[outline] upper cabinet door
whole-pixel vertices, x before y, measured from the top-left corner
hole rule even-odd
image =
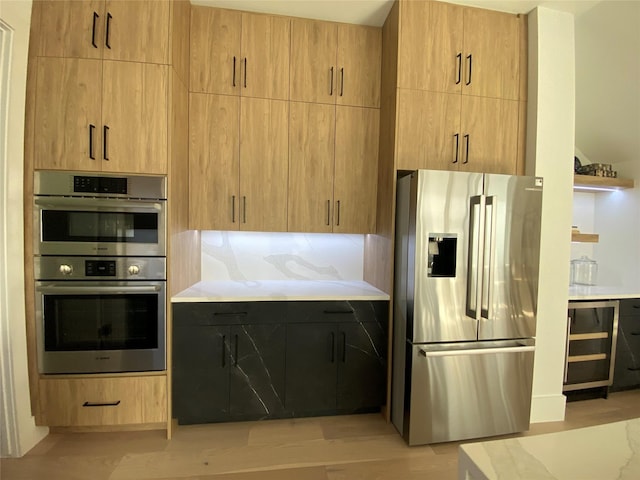
[[[189,98],[189,122],[190,126],[189,165],[189,224],[191,229],[204,230],[238,230],[239,148],[239,97],[231,96],[190,93]]]
[[[42,5],[39,37],[40,43],[38,54],[42,56],[56,56],[76,58],[98,58],[148,63],[169,64],[169,44],[170,2],[149,0],[143,1],[103,0],[71,1],[46,0]]]
[[[283,232],[287,230],[287,197],[288,165],[288,128],[289,106],[287,101],[250,98],[242,98],[240,118],[240,205],[239,222],[241,230],[266,231],[274,231]]]
[[[34,129],[35,131],[34,166],[38,169],[101,170],[101,102],[102,62],[98,60],[41,57],[37,59],[36,105]]]
[[[461,123],[462,137],[460,170],[473,172],[496,173],[515,175],[517,166],[518,134],[518,114],[519,102],[515,100],[508,100],[468,96],[462,96],[462,106]]]
[[[107,0],[105,14],[104,53],[103,59],[162,64],[169,64],[169,44],[170,2],[150,0],[140,1]]]
[[[193,92],[214,93],[232,95],[239,95],[241,82],[240,69],[241,60],[240,51],[242,13],[214,8],[193,6],[191,10],[190,67],[190,83],[189,90]]]
[[[168,144],[168,66],[140,63],[103,61],[103,90],[102,107],[103,127],[102,162],[104,171],[158,174],[167,174]]]
[[[340,24],[338,28],[338,43],[336,81],[337,94],[335,102],[339,105],[346,105],[372,107],[379,108],[380,102],[382,30],[379,28],[358,26],[354,25]]]
[[[371,108],[336,106],[336,130],[333,232],[344,233],[375,233],[378,151],[379,123],[379,110]]]
[[[242,96],[287,100],[289,96],[290,30],[290,19],[283,17],[243,13],[242,18],[241,52],[242,56],[239,72],[241,72],[239,83]]]
[[[460,131],[461,95],[419,90],[398,89],[397,155],[398,169],[412,170],[419,169],[458,170],[459,166],[463,161],[460,156],[460,145],[463,140]]]
[[[420,1],[405,1],[400,3],[401,25],[398,58],[398,87],[452,93],[460,92],[462,80],[463,26],[463,7],[444,3]]]
[[[520,83],[519,77],[520,59],[519,23],[517,15],[473,8],[464,8],[464,28],[463,89],[463,94],[469,95],[517,100],[519,97]]]
[[[289,144],[288,232],[332,232],[332,214],[334,159],[335,121],[335,106],[310,103],[290,102]]]
[[[336,24],[319,21],[299,19],[291,19],[291,61],[290,100],[295,101],[335,104],[338,91],[336,64],[337,30]]]
[[[42,12],[38,35],[40,40],[38,55],[42,56],[101,59],[103,54],[105,18],[104,17],[105,4],[104,0],[77,1],[71,0],[46,0],[41,3]]]

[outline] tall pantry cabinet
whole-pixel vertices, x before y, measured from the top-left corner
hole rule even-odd
[[[211,230],[286,231],[287,183],[288,165],[287,149],[290,22],[290,18],[205,7],[193,7],[191,16],[190,65],[190,109],[189,114],[190,136],[190,209],[189,222],[192,229]]]
[[[381,32],[379,28],[340,24],[293,18],[292,25],[291,80],[290,86],[291,106],[289,129],[289,178],[288,231],[316,232],[371,233],[375,228],[378,141],[379,129]]]
[[[187,193],[180,169],[186,173],[184,160],[188,134],[185,114],[187,107],[188,53],[189,2],[184,0],[158,1],[81,1],[33,0],[27,81],[27,97],[25,121],[25,219],[32,219],[33,170],[46,169],[167,175],[170,201]],[[40,375],[37,366],[34,311],[33,246],[33,225],[28,220],[25,224],[25,273],[26,321],[31,406],[38,425],[69,427],[153,428],[169,430],[167,371],[97,375]],[[168,220],[170,225],[167,258],[170,265],[186,263],[180,242],[175,235],[184,229],[176,208],[171,207]],[[115,407],[82,408],[88,402],[103,402],[114,398],[122,400]],[[168,292],[172,290],[175,271],[168,269]]]

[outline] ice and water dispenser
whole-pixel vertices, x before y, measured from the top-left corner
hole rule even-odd
[[[428,277],[455,277],[456,267],[457,234],[429,234],[428,249]]]

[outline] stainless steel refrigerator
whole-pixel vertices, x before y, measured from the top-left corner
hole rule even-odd
[[[435,443],[518,432],[529,429],[536,323],[542,192],[542,178],[458,172],[419,170],[397,179],[394,305],[394,336],[392,398],[392,422],[410,445]]]

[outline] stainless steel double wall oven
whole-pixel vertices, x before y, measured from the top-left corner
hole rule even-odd
[[[44,374],[101,373],[165,370],[166,363],[166,178],[159,176],[132,176],[71,172],[39,171],[34,176],[34,235],[35,313],[39,371]]]

